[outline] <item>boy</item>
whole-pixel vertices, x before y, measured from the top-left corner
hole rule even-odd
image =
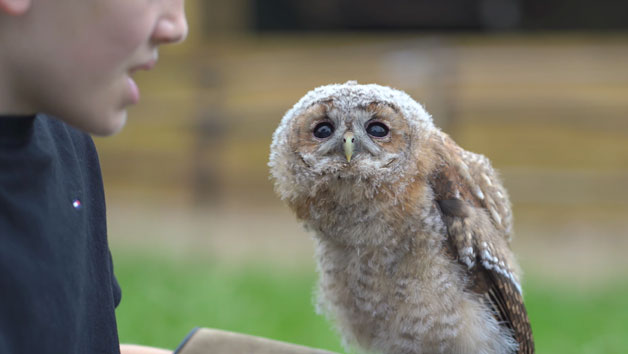
[[[114,310],[120,300],[120,290],[115,279],[106,238],[104,198],[98,160],[91,138],[86,134],[109,135],[117,132],[126,124],[126,107],[139,101],[139,91],[131,76],[135,71],[151,69],[157,63],[157,46],[182,41],[188,32],[182,0],[0,0],[0,353],[165,353],[169,351],[137,346],[119,345]]]

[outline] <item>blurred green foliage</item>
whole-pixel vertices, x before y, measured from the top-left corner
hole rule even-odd
[[[123,251],[114,254],[116,274],[123,289],[123,299],[117,311],[120,340],[124,343],[134,343],[174,349],[191,329],[197,326],[215,328],[246,333],[339,352],[343,352],[339,338],[324,317],[315,314],[313,302],[316,274],[312,271],[295,270],[257,264],[225,267],[208,260],[165,257],[147,252],[139,254]],[[538,353],[624,353],[628,345],[628,282],[624,280],[593,289],[579,290],[545,280],[540,275],[528,275],[526,279],[525,297],[534,332]]]
[[[628,280],[620,279],[604,286],[595,286],[588,289],[577,289],[563,284],[551,283],[541,276],[527,275],[525,299],[535,338],[537,353],[572,353],[597,354],[626,353],[628,346],[628,287]]]
[[[122,301],[117,310],[120,341],[124,343],[133,343],[174,349],[187,333],[195,327],[207,327],[239,332],[340,352],[342,347],[330,324],[321,316],[316,315],[313,304],[315,277],[314,271],[310,272],[283,270],[258,264],[226,269],[219,264],[196,259],[184,261],[170,257],[161,258],[155,255],[123,253],[114,255],[116,276],[123,290]]]

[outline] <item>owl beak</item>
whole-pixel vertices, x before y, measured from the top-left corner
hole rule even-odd
[[[354,135],[352,132],[349,131],[344,133],[343,138],[343,149],[348,162],[350,162],[354,151],[354,144],[355,140]]]

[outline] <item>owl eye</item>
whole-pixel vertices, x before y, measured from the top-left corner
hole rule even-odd
[[[313,133],[316,138],[323,139],[328,137],[331,136],[334,130],[333,125],[327,122],[323,122],[316,125],[313,131]]]
[[[372,136],[377,137],[385,137],[389,132],[389,128],[384,124],[380,122],[373,122],[368,125],[366,129],[367,133]]]

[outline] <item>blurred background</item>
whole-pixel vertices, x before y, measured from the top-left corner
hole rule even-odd
[[[186,0],[191,35],[184,44],[162,49],[156,71],[136,75],[142,92],[141,103],[129,111],[129,123],[120,135],[98,140],[108,203],[109,239],[124,297],[118,313],[121,341],[173,348],[194,325],[221,328],[344,352],[330,324],[314,313],[313,298],[316,277],[312,240],[274,194],[267,165],[271,135],[285,112],[309,90],[321,85],[356,80],[362,83],[379,83],[404,90],[425,106],[439,125],[464,148],[488,156],[502,176],[514,206],[516,235],[513,247],[525,272],[524,293],[539,353],[625,353],[628,344],[628,152],[628,1],[518,0],[379,1],[371,0]]]

